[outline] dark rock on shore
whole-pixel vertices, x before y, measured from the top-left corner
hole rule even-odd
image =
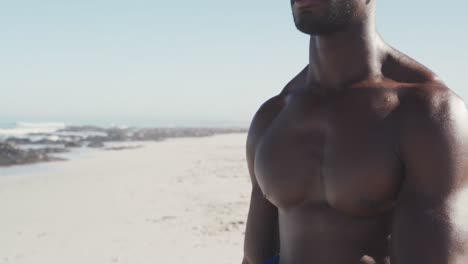
[[[66,143],[66,142],[54,140],[46,139],[41,139],[39,140],[33,141],[32,140],[30,144],[45,145],[51,145],[58,144],[62,144],[62,145]]]
[[[77,142],[73,142],[73,141],[71,142],[67,142],[63,145],[67,148],[76,148],[81,147],[81,144]]]
[[[210,128],[204,127],[200,128],[192,127],[150,128],[121,128],[115,127],[109,128],[105,128],[93,126],[71,126],[60,130],[56,133],[43,133],[29,134],[41,138],[38,140],[33,140],[29,138],[17,138],[11,137],[0,143],[0,166],[5,166],[56,160],[61,160],[48,154],[70,151],[69,148],[77,148],[82,146],[86,146],[92,148],[104,148],[107,150],[119,150],[135,148],[140,146],[127,146],[111,147],[105,148],[105,142],[157,141],[163,140],[167,138],[194,137],[201,137],[229,133],[243,133],[247,132],[247,128]],[[64,146],[65,148],[52,147],[23,149],[18,148],[17,145],[29,145]]]
[[[217,134],[234,133],[242,133],[247,132],[247,129],[241,128],[179,128],[144,128],[136,130],[132,135],[131,139],[139,141],[148,141],[146,140],[156,141],[161,140],[166,138],[185,137],[200,137],[209,136]]]
[[[36,149],[31,149],[27,151],[32,151],[32,152],[45,155],[49,154],[58,153],[65,153],[70,152],[70,150],[66,148],[56,147],[46,147],[42,148]]]
[[[35,149],[21,150],[15,145],[11,143],[0,143],[0,166],[7,166],[23,164],[34,163],[48,161],[54,161],[63,160],[63,159],[55,157],[48,155],[50,153],[59,153],[66,152],[68,149],[60,148],[45,148]]]
[[[94,148],[100,148],[104,147],[104,143],[101,141],[92,141],[94,142],[90,142],[87,146],[87,147]]]
[[[30,144],[33,142],[28,138],[18,138],[10,137],[6,139],[5,142],[15,144]]]
[[[59,132],[76,132],[91,131],[102,132],[106,132],[106,128],[95,126],[86,125],[84,126],[68,126],[65,128],[59,130]]]
[[[119,128],[115,127],[109,128],[103,128],[92,126],[75,126],[62,129],[61,132],[88,133],[100,133],[97,135],[91,135],[82,138],[78,141],[87,142],[93,142],[93,144],[97,144],[107,142],[138,141],[158,141],[166,138],[183,137],[198,137],[209,136],[217,134],[232,133],[243,133],[247,132],[247,128],[214,128],[204,127],[200,128],[192,127],[154,128]]]

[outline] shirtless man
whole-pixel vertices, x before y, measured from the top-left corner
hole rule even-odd
[[[310,35],[310,53],[308,66],[288,83],[281,92],[264,103],[256,113],[249,129],[247,144],[247,160],[252,183],[252,190],[244,244],[244,264],[278,263],[285,264],[354,264],[358,263],[425,264],[468,264],[468,217],[463,215],[464,207],[468,209],[468,199],[463,206],[462,198],[468,185],[468,176],[466,168],[468,152],[468,114],[464,101],[451,90],[429,69],[386,44],[377,33],[375,27],[376,0],[292,0],[291,4],[296,27],[302,32]]]

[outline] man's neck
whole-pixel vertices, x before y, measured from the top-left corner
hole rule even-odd
[[[311,36],[310,41],[309,63],[306,86],[317,90],[318,85],[320,90],[326,89],[339,90],[360,81],[369,80],[376,80],[381,78],[381,66],[384,53],[384,44],[377,33],[373,22],[366,22],[361,25],[354,25],[344,30],[328,35]]]

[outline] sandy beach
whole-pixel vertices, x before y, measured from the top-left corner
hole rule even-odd
[[[0,175],[0,263],[94,264],[115,263],[141,264],[146,263],[206,263],[227,264],[240,263],[242,258],[242,247],[250,188],[245,155],[246,133],[221,135],[199,138],[183,138],[147,143],[141,148],[118,151],[93,150],[69,161],[33,165],[27,170],[9,175],[6,168]]]

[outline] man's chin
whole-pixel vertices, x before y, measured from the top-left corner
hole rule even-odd
[[[337,25],[331,24],[324,25],[326,24],[310,23],[297,23],[296,21],[295,25],[298,30],[303,33],[311,36],[330,35],[340,31],[344,28]]]
[[[316,30],[310,29],[312,28],[304,27],[296,25],[297,30],[298,30],[303,33],[308,35],[315,36],[321,35],[321,32]]]
[[[328,31],[323,28],[312,27],[308,25],[307,26],[301,25],[296,24],[296,28],[301,32],[305,34],[313,36],[326,35],[331,33],[333,33]]]

